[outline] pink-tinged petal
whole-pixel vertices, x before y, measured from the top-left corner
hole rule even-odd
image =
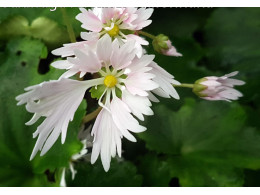
[[[125,70],[125,71],[128,76],[124,81],[124,83],[128,91],[133,95],[148,96],[147,90],[148,91],[150,91],[155,89],[159,87],[157,83],[152,80],[155,76],[155,75],[148,72],[153,68],[148,66],[152,61],[154,57],[154,55],[145,55],[140,58],[135,58],[132,62]]]
[[[147,21],[143,21],[139,23],[135,29],[136,30],[140,30],[147,26],[149,26],[152,22],[152,20],[145,20]]]
[[[209,87],[217,87],[223,85],[221,83],[215,80],[207,80],[200,83],[203,85],[205,85]]]
[[[101,60],[104,62],[108,62],[110,61],[110,57],[112,52],[112,41],[109,35],[105,34],[107,35],[105,35],[99,40],[97,44],[97,48],[96,51],[99,58]]]
[[[155,75],[155,76],[153,79],[153,81],[157,83],[159,86],[159,88],[153,90],[153,93],[165,98],[169,98],[172,97],[176,99],[179,99],[179,96],[177,92],[173,86],[173,84],[177,85],[180,84],[179,82],[173,79],[174,77],[166,71],[156,64],[157,63],[152,62],[149,66],[151,66],[153,69],[149,72],[151,73]]]
[[[111,156],[115,157],[116,153],[116,149],[118,153],[121,157],[121,139],[122,135],[120,131],[114,123],[111,115],[107,110],[103,109],[102,109],[100,113],[98,115],[92,130],[92,135],[94,135],[93,150],[92,149],[91,161],[92,165],[96,161],[100,153],[102,163],[105,170],[106,171],[110,170],[109,169],[111,160]]]
[[[113,51],[110,59],[111,63],[112,66],[117,70],[122,69],[130,65],[132,60],[133,60],[136,54],[135,45],[135,41],[130,41],[124,44],[118,48],[118,42],[116,41],[113,45]]]
[[[144,116],[142,115],[152,115],[154,114],[150,107],[153,106],[147,97],[143,97],[135,95],[135,96],[130,93],[126,90],[123,90],[122,93],[122,101],[127,104],[127,105],[130,109],[133,114],[139,119],[143,121],[144,120]]]
[[[147,90],[148,91],[150,91],[155,89],[159,87],[159,85],[151,79],[155,77],[155,75],[148,73],[136,72],[134,73],[130,73],[132,74],[128,76],[124,83],[128,91],[134,95],[147,96],[148,96]]]
[[[168,40],[167,43],[168,49],[166,50],[162,50],[162,54],[169,56],[173,56],[178,57],[182,56],[182,54],[177,52],[177,50],[172,44],[170,40]]]
[[[243,96],[241,92],[238,91],[233,88],[236,85],[241,85],[245,84],[245,82],[240,80],[235,79],[231,79],[228,77],[234,76],[238,74],[238,70],[229,74],[227,74],[221,77],[212,76],[206,77],[197,81],[198,82],[194,85],[194,90],[197,95],[202,98],[208,100],[223,100],[228,101],[233,100],[237,100],[238,98]],[[205,85],[205,89],[201,88],[201,85]],[[196,84],[198,84],[200,85],[196,85]]]
[[[54,68],[61,69],[68,69],[72,68],[73,64],[70,63],[66,60],[59,60],[54,62],[50,65],[53,66]]]
[[[243,81],[235,79],[231,79],[227,78],[227,79],[221,81],[221,83],[222,83],[226,86],[232,87],[236,85],[241,86],[239,85],[243,85],[246,83]]]
[[[132,34],[128,34],[130,35],[126,35],[127,40],[134,40],[141,45],[149,45],[149,42],[147,41],[143,38],[139,36]]]
[[[128,35],[126,35],[126,41],[130,41],[133,40],[137,42],[135,42],[136,54],[139,59],[143,54],[144,54],[142,45],[147,45],[150,43],[144,39],[143,38],[136,35],[130,34]]]
[[[153,68],[150,67],[149,69],[145,68],[144,70],[144,67],[146,67],[152,62],[155,57],[155,55],[144,55],[140,58],[136,58],[132,60],[131,66],[130,66],[126,68],[130,70],[130,74],[132,72],[138,72],[142,71],[143,72],[147,72]]]
[[[232,72],[221,77],[219,78],[226,78],[230,77],[235,76],[240,72],[237,71],[233,71],[235,72]]]
[[[136,25],[135,30],[140,30],[145,27],[149,25],[153,21],[149,20],[146,20],[152,15],[153,11],[153,9],[151,8],[147,9],[145,8],[141,8],[137,10],[136,13],[138,15],[137,19],[132,22],[133,25]]]
[[[84,48],[84,45],[89,43],[86,41],[81,41],[83,42],[78,42],[74,43],[64,44],[63,47],[56,49],[51,52],[54,56],[55,55],[63,57],[66,57],[74,55],[74,50],[76,49],[80,49]]]
[[[31,86],[27,88],[27,92],[16,97],[16,100],[19,101],[17,105],[26,104],[26,108],[28,112],[34,113],[33,118],[26,125],[30,125],[37,121],[41,116],[46,117],[44,121],[40,124],[35,132],[34,131],[33,137],[39,136],[32,153],[30,159],[33,159],[37,152],[41,150],[41,155],[44,155],[52,146],[55,143],[61,133],[62,143],[66,142],[65,141],[66,135],[69,122],[73,120],[74,115],[84,96],[86,90],[94,85],[99,85],[102,81],[99,79],[88,81],[77,81],[69,79],[61,79],[57,81],[44,82],[38,85]]]
[[[94,14],[92,10],[87,10],[83,8],[80,8],[81,13],[76,16],[76,19],[82,22],[82,28],[86,28],[84,29],[96,32],[100,32],[102,29],[103,25],[100,19]]]
[[[121,15],[124,15],[125,18],[123,19],[124,23],[126,23],[130,24],[135,20],[137,19],[138,15],[134,13],[137,11],[137,8],[132,7],[130,8],[125,8],[124,13]]]
[[[89,41],[93,41],[91,42],[95,41],[99,41],[98,40],[100,36],[99,33],[95,32],[81,32],[81,34],[80,34],[82,39]]]
[[[137,10],[136,13],[137,15],[138,13],[138,20],[141,21],[146,20],[151,17],[152,14],[154,10],[153,8],[147,8],[149,9],[143,8],[141,8]]]
[[[102,65],[101,64],[98,58],[91,48],[86,45],[85,44],[85,48],[81,50],[76,50],[74,51],[76,58],[69,58],[67,59],[70,63],[74,65],[72,69],[76,70],[79,72],[88,72],[93,73],[98,72],[101,68]]]
[[[137,120],[131,115],[130,110],[128,107],[123,101],[116,97],[113,97],[113,99],[111,103],[111,112],[113,120],[118,128],[121,130],[128,130],[137,133],[142,132],[146,130],[146,128],[140,125],[139,124]]]
[[[108,21],[110,21],[113,17],[115,13],[114,8],[99,8],[101,12],[101,19],[103,24],[104,22],[104,24]]]
[[[73,76],[78,73],[79,73],[79,70],[77,69],[72,69],[74,68],[70,69],[64,73],[62,74],[60,78],[69,78]]]
[[[227,88],[224,90],[219,92],[219,96],[222,97],[227,98],[225,99],[237,100],[238,98],[243,96],[243,94],[237,90],[236,90],[232,88]]]

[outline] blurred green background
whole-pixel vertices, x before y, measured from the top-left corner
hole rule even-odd
[[[147,117],[144,123],[147,127],[147,132],[134,135],[139,139],[136,144],[123,139],[123,159],[113,159],[109,172],[105,173],[99,159],[94,165],[89,164],[89,156],[72,163],[77,171],[75,179],[71,180],[71,174],[68,168],[71,161],[71,156],[81,150],[82,145],[77,137],[84,114],[96,108],[97,104],[86,95],[87,103],[83,102],[68,130],[68,134],[64,146],[58,140],[52,149],[43,157],[38,156],[32,161],[28,160],[36,140],[31,137],[41,121],[32,126],[23,125],[31,118],[32,114],[26,112],[24,106],[17,107],[15,97],[23,92],[24,87],[45,81],[58,78],[62,71],[50,68],[49,64],[57,58],[50,53],[54,49],[70,41],[60,8],[53,12],[48,8],[0,8],[0,186],[59,186],[62,170],[66,167],[66,176],[67,186],[210,186],[260,186],[260,96],[259,92],[260,84],[260,8],[155,8],[152,18],[153,23],[143,30],[155,35],[162,33],[168,36],[177,49],[184,56],[178,58],[165,56],[156,53],[155,61],[172,74],[179,82],[191,83],[202,77],[214,75],[221,76],[236,70],[240,72],[236,78],[246,81],[246,85],[236,88],[243,93],[244,97],[237,101],[231,103],[225,102],[210,102],[200,99],[193,94],[190,89],[177,89],[181,99],[159,99],[162,101],[153,105],[155,116]],[[78,8],[65,8],[79,42],[81,29],[80,24],[74,17],[79,13]],[[150,54],[154,53],[151,43],[146,49]],[[86,128],[92,124],[86,124]]]

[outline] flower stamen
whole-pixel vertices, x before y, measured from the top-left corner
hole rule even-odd
[[[115,76],[111,75],[107,75],[104,80],[105,87],[106,85],[109,89],[110,88],[114,87],[117,83],[117,78]]]
[[[114,37],[118,35],[119,33],[119,29],[118,25],[114,24],[114,27],[112,29],[107,32],[110,36],[110,37]]]

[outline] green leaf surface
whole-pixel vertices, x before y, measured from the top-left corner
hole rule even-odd
[[[138,167],[138,171],[143,175],[143,186],[145,186],[150,187],[148,186],[155,187],[165,187],[169,186],[170,181],[172,177],[170,172],[171,170],[169,165],[167,161],[163,160],[159,157],[154,154],[147,154],[139,158],[140,163]]]
[[[197,187],[201,186],[208,187],[214,187],[218,186],[225,187],[233,187],[242,186],[244,182],[244,177],[243,170],[232,166],[225,163],[207,162],[191,158],[181,157],[170,157],[167,162],[171,170],[171,174],[172,178],[177,177],[181,186]]]
[[[208,67],[215,70],[233,71],[236,70],[240,71],[241,77],[247,84],[240,88],[244,95],[243,101],[248,102],[253,101],[260,105],[260,93],[258,89],[260,86],[260,54],[260,38],[260,21],[258,20],[260,13],[260,9],[252,8],[221,8],[215,10],[207,22],[205,29],[206,46],[207,52]]]
[[[58,168],[63,167],[68,165],[68,161],[72,154],[78,153],[83,145],[77,140],[77,134],[81,120],[85,112],[85,104],[82,105],[76,114],[74,120],[70,125],[68,131],[67,139],[64,145],[63,145],[58,141],[44,157],[37,156],[33,161],[28,161],[36,140],[32,138],[32,134],[36,129],[39,122],[32,126],[26,126],[25,124],[32,116],[32,114],[28,113],[23,106],[16,106],[17,103],[15,99],[16,96],[24,92],[23,88],[51,79],[57,79],[62,73],[62,71],[52,69],[47,75],[40,75],[38,72],[38,66],[42,53],[46,48],[44,44],[41,41],[32,39],[27,37],[28,38],[13,39],[7,44],[5,52],[6,58],[0,69],[0,80],[1,84],[0,89],[0,103],[1,107],[0,112],[0,186],[43,186],[58,185],[58,182],[54,183],[48,182],[45,172],[48,170],[52,171]]]
[[[61,46],[65,43],[69,43],[70,41],[62,13],[60,7],[55,11],[49,11],[53,8],[36,8],[32,9],[18,8],[0,8],[0,40],[8,40],[14,37],[24,35],[29,36],[43,40],[50,50],[54,49]],[[78,8],[64,8],[66,11],[67,17],[73,28],[75,33],[75,36],[78,37],[83,29],[80,27],[81,23],[75,19],[76,15],[80,12]]]
[[[232,172],[240,168],[260,169],[260,147],[258,143],[260,142],[260,133],[253,128],[245,127],[246,121],[246,117],[244,109],[236,103],[216,102],[197,102],[192,99],[187,99],[185,104],[177,113],[164,105],[156,106],[155,109],[156,116],[150,117],[147,122],[148,131],[138,134],[146,143],[148,149],[171,156],[173,162],[177,160],[173,167],[173,176],[180,176],[184,170],[193,170],[196,168],[200,172],[206,174],[212,169],[212,175],[222,170],[223,176],[232,180],[229,175],[234,176]],[[202,181],[195,183],[189,183],[193,177],[197,177],[197,173],[189,171],[191,173],[189,182],[180,180],[182,186],[224,186],[222,185],[238,186],[243,184],[240,177],[236,183],[223,182],[220,178],[216,178],[216,182],[204,180],[206,176],[202,174]],[[220,169],[219,163],[220,164],[231,170]],[[200,168],[197,167],[199,163],[202,163]],[[225,175],[226,172],[230,174]],[[217,177],[223,177],[221,175]],[[239,173],[240,176],[241,169]]]
[[[15,37],[24,35],[33,37],[44,41],[45,44],[51,49],[53,49],[63,43],[69,42],[69,37],[66,28],[64,27],[59,26],[57,22],[53,20],[49,19],[45,17],[39,17],[34,20],[29,25],[29,21],[23,16],[19,15],[18,16],[14,16],[9,18],[1,23],[0,26],[0,39],[3,40],[9,40]]]
[[[67,181],[67,185],[72,187],[75,186],[98,187],[126,187],[137,186],[135,187],[141,186],[142,182],[142,176],[137,174],[136,168],[131,162],[125,161],[118,162],[117,160],[113,159],[109,170],[106,174],[101,163],[99,159],[94,165],[86,162],[78,163],[75,166],[77,173],[74,180],[71,179],[71,175],[68,170],[66,176]]]

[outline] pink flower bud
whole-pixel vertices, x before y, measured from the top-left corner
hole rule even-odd
[[[244,85],[245,83],[244,81],[228,78],[238,74],[238,70],[229,74],[219,77],[213,76],[205,77],[196,81],[194,85],[193,92],[199,96],[200,97],[207,100],[224,100],[226,101],[237,100],[238,98],[243,96],[242,93],[237,90],[236,91],[233,87],[236,85]]]
[[[167,36],[163,34],[158,34],[160,35],[157,35],[154,39],[152,43],[155,50],[156,51],[159,53],[163,54],[164,55],[170,56],[174,56],[178,57],[183,55],[182,54],[177,52],[176,48],[173,46],[171,42]]]
[[[162,48],[161,53],[168,56],[174,56],[178,57],[183,55],[182,54],[177,52],[176,48],[173,46],[170,40],[167,40],[166,43],[168,47],[168,49],[163,49]]]

